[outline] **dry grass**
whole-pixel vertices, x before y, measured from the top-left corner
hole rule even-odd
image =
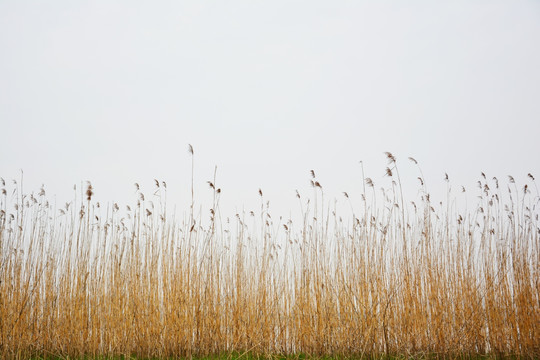
[[[214,181],[208,183],[215,199],[209,213],[194,215],[194,198],[183,221],[166,214],[166,185],[156,180],[155,206],[139,191],[137,204],[123,212],[117,204],[104,207],[93,201],[90,183],[79,200],[56,210],[47,202],[44,192],[22,195],[20,184],[3,185],[0,200],[0,357],[5,358],[27,358],[31,356],[94,356],[185,357],[217,354],[296,355],[354,357],[392,355],[423,357],[433,356],[508,355],[523,357],[540,357],[540,246],[538,216],[539,199],[532,174],[527,185],[520,190],[512,177],[501,190],[497,179],[480,178],[479,201],[474,210],[459,214],[452,202],[432,204],[421,176],[421,203],[404,203],[396,159],[389,153],[387,175],[394,181],[377,203],[373,180],[366,178],[360,214],[345,214],[346,221],[325,206],[323,187],[312,172],[313,196],[308,200],[299,196],[303,220],[297,223],[273,221],[261,191],[261,210],[219,221],[219,190]]]

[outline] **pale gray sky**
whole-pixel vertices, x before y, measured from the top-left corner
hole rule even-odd
[[[0,1],[0,175],[7,180],[18,177],[23,168],[28,191],[42,184],[61,201],[70,198],[73,184],[91,179],[99,199],[124,203],[133,199],[133,182],[140,182],[149,195],[154,177],[169,182],[169,201],[184,210],[189,207],[190,160],[186,144],[195,146],[197,194],[209,194],[206,185],[217,165],[224,206],[251,209],[258,203],[257,189],[261,187],[277,212],[285,215],[298,209],[293,190],[309,191],[309,170],[314,169],[329,198],[342,199],[341,191],[348,191],[357,202],[361,187],[360,159],[364,161],[366,173],[380,183],[386,164],[383,151],[391,151],[398,158],[403,178],[412,184],[408,191],[414,196],[416,171],[405,158],[413,155],[420,163],[432,193],[445,193],[444,172],[448,172],[453,184],[473,187],[481,171],[503,178],[510,173],[523,182],[528,172],[540,177],[540,2],[536,1],[172,1]]]

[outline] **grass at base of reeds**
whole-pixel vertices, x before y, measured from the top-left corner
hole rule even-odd
[[[490,360],[501,359],[516,360],[523,357],[507,355],[505,356],[468,354],[447,354],[443,355],[439,354],[422,354],[403,356],[405,355],[386,356],[385,354],[375,355],[357,355],[353,354],[345,356],[315,356],[304,354],[295,354],[285,355],[273,354],[263,355],[232,353],[221,354],[199,357],[183,358],[191,360],[413,360],[437,360],[442,359],[465,360]],[[120,356],[83,356],[72,358],[68,358],[61,356],[44,356],[30,357],[29,360],[172,360],[177,358],[160,358],[152,357],[148,358],[133,356],[118,355]]]
[[[272,219],[261,190],[261,209],[256,213],[242,213],[221,221],[219,202],[221,190],[209,181],[214,201],[207,214],[193,214],[194,205],[182,221],[166,214],[165,184],[157,181],[152,203],[139,192],[137,203],[124,212],[115,204],[103,206],[92,201],[92,189],[89,185],[84,196],[59,209],[47,202],[44,190],[36,194],[23,194],[19,186],[3,192],[0,198],[0,357],[8,359],[40,357],[77,358],[215,358],[279,358],[303,358],[454,358],[505,357],[538,358],[540,354],[540,243],[538,221],[538,194],[531,174],[531,182],[519,190],[512,177],[502,190],[497,179],[480,179],[479,199],[473,211],[461,211],[446,203],[434,204],[423,185],[419,204],[405,205],[394,157],[389,157],[391,186],[377,200],[372,179],[365,179],[369,190],[363,193],[362,211],[341,216],[325,206],[322,186],[313,178],[313,198],[302,199],[301,222]]]

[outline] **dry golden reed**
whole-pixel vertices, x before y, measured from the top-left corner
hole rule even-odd
[[[185,357],[223,354],[292,355],[303,353],[315,356],[327,355],[343,357],[384,356],[446,357],[478,355],[540,357],[540,246],[538,212],[539,195],[532,174],[521,190],[512,176],[503,189],[496,178],[490,181],[482,174],[477,205],[472,211],[460,212],[451,203],[432,203],[421,175],[420,202],[404,202],[396,158],[388,152],[386,175],[392,179],[391,187],[383,190],[382,201],[363,189],[361,210],[355,214],[348,192],[344,194],[352,213],[338,215],[325,205],[321,186],[310,171],[315,197],[306,201],[297,193],[302,212],[300,222],[273,220],[260,189],[261,209],[221,220],[218,190],[215,179],[207,183],[214,195],[212,207],[201,214],[194,214],[193,187],[189,213],[180,221],[166,214],[166,183],[155,180],[154,201],[146,200],[137,184],[136,205],[123,212],[118,205],[100,206],[91,200],[94,190],[89,182],[84,196],[58,209],[47,202],[44,189],[37,194],[23,194],[18,184],[8,190],[3,179],[0,200],[0,358],[27,358],[33,356],[94,356]],[[365,177],[363,183],[374,189],[373,180]]]

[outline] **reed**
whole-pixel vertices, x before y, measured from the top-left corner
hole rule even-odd
[[[25,195],[20,182],[8,186],[2,179],[0,201],[0,357],[7,359],[54,356],[63,357],[134,356],[144,358],[167,358],[217,356],[327,356],[351,358],[391,356],[427,358],[434,357],[503,356],[540,357],[540,262],[539,195],[532,174],[520,188],[511,176],[504,185],[496,178],[488,180],[483,172],[478,184],[478,204],[471,210],[457,209],[450,198],[433,204],[420,171],[420,202],[405,202],[395,156],[387,153],[390,186],[377,195],[373,179],[365,177],[358,214],[350,202],[350,213],[338,214],[326,203],[323,188],[312,171],[313,196],[307,199],[297,193],[301,211],[300,221],[274,219],[260,189],[261,209],[220,219],[220,190],[215,178],[207,183],[214,199],[208,213],[196,214],[194,194],[185,217],[166,214],[166,183],[155,180],[154,195],[148,201],[137,185],[137,202],[125,208],[115,204],[103,206],[92,200],[93,188],[89,182],[82,195],[59,209],[47,201],[45,190]]]

